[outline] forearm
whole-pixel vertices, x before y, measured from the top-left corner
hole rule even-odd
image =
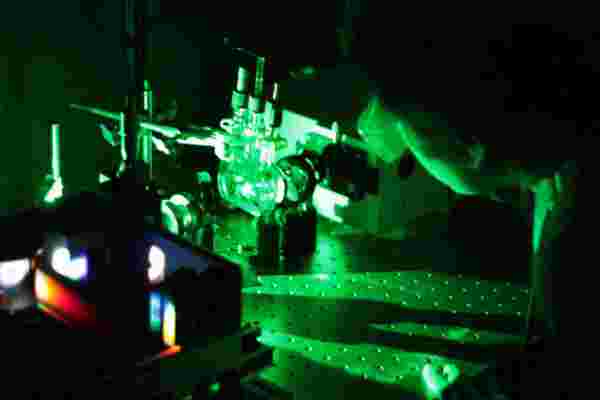
[[[529,339],[535,336],[545,336],[549,334],[555,334],[559,321],[563,316],[559,315],[556,310],[559,295],[556,293],[564,293],[567,284],[564,279],[556,277],[565,271],[567,259],[571,241],[575,236],[573,221],[575,213],[575,175],[572,171],[562,170],[552,178],[546,179],[536,186],[534,193],[534,206],[532,234],[532,243],[533,247],[531,263],[531,298],[528,319],[527,335]]]

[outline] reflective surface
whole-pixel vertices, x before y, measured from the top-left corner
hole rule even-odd
[[[398,242],[357,235],[341,225],[320,221],[317,250],[313,257],[299,261],[284,261],[282,269],[257,270],[246,263],[243,295],[244,321],[258,321],[265,331],[260,341],[275,348],[275,366],[261,373],[264,379],[295,393],[297,399],[414,398],[436,399],[443,388],[456,379],[476,374],[498,356],[516,353],[520,343],[528,297],[527,284],[506,280],[512,273],[507,266],[504,276],[491,274],[482,267],[482,261],[469,243],[457,244],[454,238],[435,233]],[[243,263],[255,252],[255,226],[247,216],[233,215],[225,219],[217,233],[216,250],[227,257]]]

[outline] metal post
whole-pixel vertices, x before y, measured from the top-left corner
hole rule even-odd
[[[140,138],[141,160],[143,161],[143,165],[146,170],[145,176],[152,180],[153,145],[152,138],[152,131],[148,130],[143,130]],[[143,103],[144,101],[144,112],[150,122],[154,121],[153,120],[154,109],[153,92],[151,89],[149,81],[145,79],[144,84]]]
[[[121,156],[123,163],[127,158],[127,151],[125,138],[126,136],[126,118],[125,113],[120,113],[119,116],[119,140],[120,146]]]
[[[138,115],[143,108],[144,73],[145,67],[145,56],[147,36],[145,22],[148,9],[147,0],[124,0],[124,17],[125,33],[124,38],[126,42],[126,54],[128,77],[128,84],[125,119],[125,147],[127,155],[126,164],[126,169],[130,170],[136,178],[140,178],[144,175],[143,171],[139,171],[138,154]]]
[[[159,14],[160,8],[160,0],[144,0],[146,3],[145,17],[146,21],[144,28],[144,41],[145,52],[144,66],[151,66],[153,62],[153,24]],[[145,170],[143,175],[152,181],[153,176],[153,148],[152,131],[148,130],[143,130],[140,140],[141,152],[141,157]],[[155,97],[151,81],[144,73],[143,88],[143,111],[149,122],[154,122],[155,102]],[[144,70],[145,74],[149,70],[149,68]]]
[[[60,141],[60,126],[57,122],[51,125],[51,171],[53,180],[57,181],[61,179],[61,164]]]

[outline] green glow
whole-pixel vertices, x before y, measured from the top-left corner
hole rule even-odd
[[[423,368],[422,373],[422,377],[430,394],[437,397],[442,391],[456,380],[460,373],[458,368],[451,364],[447,364],[438,371],[431,363],[427,363]]]
[[[183,226],[188,226],[192,224],[193,218],[188,208],[191,204],[189,200],[185,196],[181,194],[174,194],[169,200],[169,202],[178,207],[184,210],[183,221]]]
[[[150,95],[151,97],[150,89],[150,85],[148,80],[144,80],[144,96],[143,94],[144,111],[151,111],[150,109],[151,107],[150,102],[151,104]]]
[[[313,204],[318,213],[322,216],[339,223],[343,223],[343,218],[337,214],[337,209],[348,207],[349,203],[349,198],[339,194],[321,186],[317,186],[313,196]]]
[[[436,373],[432,365],[428,364],[423,367],[422,376],[427,386],[427,389],[435,394],[440,394],[445,383],[442,376]]]
[[[55,202],[64,196],[64,188],[61,180],[59,179],[54,181],[54,182],[44,197],[44,202],[50,204]]]
[[[167,155],[171,155],[171,151],[169,149],[166,145],[165,142],[156,137],[152,136],[152,140],[157,150],[158,151]]]
[[[220,383],[216,382],[210,386],[209,391],[214,394],[220,392],[221,388],[221,387]]]
[[[522,340],[519,335],[497,332],[486,330],[474,329],[457,326],[453,326],[432,324],[425,324],[409,322],[397,322],[392,324],[373,324],[372,326],[375,330],[385,332],[391,332],[402,336],[406,335],[427,338],[442,338],[445,340],[457,343],[464,344],[470,343],[485,346],[511,345],[518,346]]]
[[[197,172],[196,175],[197,183],[201,184],[204,183],[209,183],[213,180],[212,179],[210,175],[207,171],[199,171],[201,172]]]
[[[249,120],[245,120],[242,113],[236,113],[233,119],[223,119],[220,126],[230,134],[223,136],[222,142],[218,141],[214,151],[221,160],[217,180],[218,188],[222,199],[231,206],[238,208],[256,217],[273,211],[277,205],[283,201],[285,194],[285,181],[280,172],[274,165],[277,160],[277,139],[265,136],[264,114],[252,112]]]
[[[51,127],[51,163],[52,175],[53,179],[57,181],[61,179],[61,173],[60,166],[61,168],[60,149],[60,124],[52,124]]]
[[[245,159],[239,160],[235,159],[230,162],[221,162],[217,179],[218,183],[219,193],[224,200],[234,206],[241,209],[254,216],[258,216],[271,211],[282,201],[285,195],[285,183],[279,171],[271,165],[261,163],[256,160]]]
[[[409,380],[413,377],[418,378],[419,372],[415,372],[415,366],[420,365],[433,356],[423,353],[409,353],[391,348],[368,344],[345,344],[316,340],[262,329],[264,330],[258,340],[264,345],[275,348],[285,353],[301,353],[302,357],[327,368],[343,370],[346,375],[370,380],[384,384],[398,384],[405,379]],[[264,374],[265,379],[270,380],[268,374]]]
[[[386,272],[365,274],[348,272],[345,268],[351,258],[345,254],[343,246],[339,246],[332,240],[318,250],[320,258],[331,262],[314,262],[308,272],[315,275],[291,276],[264,276],[258,277],[263,286],[244,287],[242,291],[244,295],[293,296],[313,298],[332,298],[342,301],[348,299],[381,302],[398,305],[415,310],[438,310],[442,312],[462,313],[474,315],[490,315],[523,316],[529,299],[527,290],[518,286],[507,288],[513,295],[503,299],[491,290],[496,289],[493,282],[463,278],[460,283],[462,288],[467,290],[464,295],[457,295],[455,288],[448,279],[448,285],[443,284],[445,277],[429,278],[425,273],[408,271],[393,273]],[[422,324],[404,322],[395,324],[393,331],[404,334],[412,333],[429,337],[441,337],[445,340],[491,344],[512,344],[520,342],[518,335],[501,334],[494,332],[457,327],[429,324],[425,329]],[[326,280],[319,279],[319,274],[328,274],[330,278]],[[461,301],[462,296],[467,297]]]
[[[189,200],[184,196],[180,194],[174,194],[170,199],[171,202],[176,205],[181,206],[189,206],[190,204]]]
[[[460,375],[460,370],[456,365],[452,364],[445,364],[442,371],[447,380],[449,384],[451,384],[457,380]]]
[[[543,228],[547,216],[553,205],[553,197],[555,188],[550,180],[546,180],[541,182],[535,190],[534,195],[534,204],[533,227],[533,250],[536,254],[539,250]]]
[[[437,349],[458,349],[465,344],[471,343],[488,348],[492,346],[509,347],[522,343],[521,335],[429,323],[405,321],[401,316],[395,322],[392,314],[375,318],[390,320],[382,325],[368,323],[373,317],[364,313],[376,312],[375,308],[366,308],[358,315],[353,306],[342,310],[328,304],[344,304],[348,301],[397,305],[408,310],[442,313],[467,313],[484,317],[491,315],[522,316],[527,307],[528,291],[525,285],[500,285],[496,282],[460,276],[458,280],[445,273],[431,273],[417,268],[405,271],[389,272],[347,273],[342,266],[346,264],[343,251],[338,254],[333,238],[319,240],[319,259],[325,260],[310,268],[313,275],[284,275],[258,276],[259,285],[243,288],[244,301],[243,318],[245,322],[259,321],[263,331],[259,339],[264,345],[275,348],[275,368],[262,372],[260,378],[294,391],[289,385],[292,372],[301,380],[315,379],[315,372],[334,370],[343,382],[357,379],[389,385],[396,385],[416,395],[410,397],[430,400],[444,398],[444,391],[461,376],[476,376],[487,366],[482,362],[418,351],[409,344],[414,342],[437,343],[441,346],[424,346],[437,354]],[[368,344],[354,338],[335,343],[336,338],[346,334],[349,326],[355,326],[365,323],[364,337],[368,337]],[[321,313],[315,310],[315,304],[325,304]],[[331,266],[340,263],[337,268]]]
[[[319,126],[315,126],[314,128],[313,126],[311,133],[313,134],[317,134],[334,142],[337,140],[337,132],[333,130],[329,129]]]
[[[246,182],[246,183],[243,184],[240,189],[240,193],[245,197],[249,197],[253,196],[254,193],[253,188],[251,184]]]
[[[161,203],[162,224],[165,229],[171,233],[176,235],[179,234],[179,224],[175,215],[173,211],[167,205],[168,200],[163,200]]]
[[[372,97],[366,109],[360,114],[357,123],[357,129],[360,135],[367,145],[370,153],[374,154],[387,163],[391,163],[400,158],[406,150],[406,144],[398,131],[398,117],[386,111],[376,97]]]
[[[110,178],[107,176],[101,173],[100,172],[98,179],[99,177],[99,183],[102,184],[110,181]]]
[[[456,341],[463,341],[467,339],[470,333],[471,332],[469,328],[459,327],[453,327],[447,331],[447,335],[448,339]]]

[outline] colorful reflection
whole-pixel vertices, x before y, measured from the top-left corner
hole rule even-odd
[[[149,319],[150,327],[151,332],[157,333],[161,331],[162,323],[162,298],[160,294],[153,291],[150,295],[150,299],[149,303],[150,309]]]
[[[174,304],[167,298],[159,292],[151,292],[149,299],[149,323],[150,331],[154,333],[161,332],[163,343],[167,346],[171,347],[175,346],[176,340],[176,313]]]
[[[54,317],[59,314],[62,320],[67,320],[73,323],[88,325],[96,325],[96,315],[94,307],[84,302],[73,290],[66,287],[57,280],[38,269],[35,271],[34,290],[37,301],[45,307],[40,308],[44,311],[48,309],[54,310],[50,315]]]
[[[158,354],[157,358],[165,358],[173,356],[178,353],[181,352],[182,348],[181,346],[176,345],[170,347]]]
[[[170,301],[166,301],[163,318],[163,342],[168,346],[175,346],[175,342],[176,334],[175,330],[176,326],[176,318],[175,307]]]

